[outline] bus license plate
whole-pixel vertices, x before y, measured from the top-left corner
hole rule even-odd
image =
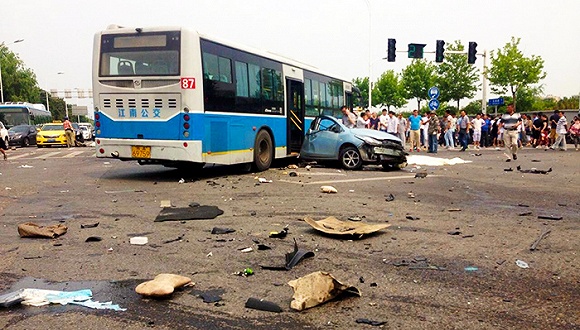
[[[151,158],[151,147],[149,146],[131,146],[132,159],[133,158],[139,158],[144,159],[144,158],[148,159]]]

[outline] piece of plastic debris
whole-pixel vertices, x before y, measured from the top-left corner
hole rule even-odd
[[[163,241],[163,244],[165,244],[181,241],[183,238],[185,234],[182,234],[177,237],[176,238]]]
[[[260,250],[271,250],[272,248],[270,246],[263,244],[257,244],[257,249]]]
[[[466,266],[468,267],[464,267],[464,270],[467,272],[475,272],[479,270],[478,267],[472,266]]]
[[[548,215],[538,215],[538,219],[551,220],[562,220],[563,218],[562,216]]]
[[[373,326],[381,326],[387,323],[387,321],[376,321],[364,318],[359,318],[354,321],[357,323],[367,324]]]
[[[408,194],[408,198],[415,198],[416,197],[414,193],[413,192],[409,192]]]
[[[551,167],[547,170],[541,170],[534,168],[532,168],[528,170],[521,169],[521,166],[518,165],[516,168],[519,172],[523,173],[540,174],[547,174],[553,171]]]
[[[174,205],[172,205],[170,200],[161,200],[160,203],[160,207],[163,208],[171,207]]]
[[[336,193],[338,192],[337,189],[332,186],[321,186],[320,188],[323,193],[329,193],[327,194]]]
[[[324,233],[334,235],[359,235],[370,234],[386,228],[390,226],[390,224],[369,224],[360,222],[346,221],[341,221],[334,217],[328,217],[322,220],[316,221],[309,217],[305,217],[305,222],[306,222],[315,229]]]
[[[214,253],[210,252],[205,256],[207,257],[211,257],[214,255],[212,254]]]
[[[81,225],[81,229],[90,228],[94,228],[98,226],[99,224],[99,222],[94,222],[96,223],[82,224]]]
[[[291,164],[286,167],[289,169],[298,169],[299,167],[295,164]]]
[[[130,240],[130,244],[135,245],[144,245],[148,243],[148,237],[142,237],[136,236],[138,237],[131,237]]]
[[[288,282],[288,284],[293,288],[294,292],[291,303],[291,308],[299,311],[313,307],[335,298],[344,293],[360,297],[361,293],[358,288],[344,284],[333,277],[330,273],[319,271]]]
[[[286,227],[282,229],[284,230],[278,231],[272,231],[269,233],[269,237],[272,238],[284,238],[287,236],[288,232],[288,227]]]
[[[314,257],[314,253],[310,251],[298,248],[298,245],[296,239],[294,239],[294,250],[286,254],[285,257],[286,262],[285,265],[277,266],[265,266],[261,265],[262,269],[277,270],[290,270],[302,260],[306,258]]]
[[[85,242],[97,242],[102,241],[102,238],[98,236],[90,236],[85,239]]]
[[[31,222],[27,222],[22,224],[18,225],[18,232],[20,237],[27,238],[43,237],[48,238],[55,238],[62,235],[66,233],[68,228],[62,224],[58,224],[45,227]]]
[[[242,253],[248,253],[253,251],[253,248],[251,247],[246,247],[248,248],[244,248],[240,250]]]
[[[33,166],[27,165],[21,165],[17,168],[33,168]]]
[[[447,210],[450,212],[458,212],[462,210],[459,208],[451,208]]]
[[[427,177],[428,174],[426,172],[422,172],[420,173],[416,173],[414,177],[417,178],[423,178]]]
[[[236,231],[235,229],[227,228],[214,227],[211,232],[211,234],[225,234],[232,233]]]
[[[296,172],[293,171],[288,174],[290,177],[296,177],[300,175]]]
[[[450,235],[460,235],[461,233],[460,231],[456,230],[454,231],[452,231],[446,232]]]
[[[272,312],[279,313],[283,311],[281,307],[278,305],[272,302],[261,299],[251,297],[246,301],[245,306],[247,308],[255,309],[259,310]]]
[[[416,216],[408,215],[407,214],[406,219],[411,220],[420,220],[420,217]]]
[[[391,193],[391,194],[385,196],[385,200],[388,202],[392,202],[391,201],[395,200],[395,196]]]
[[[524,269],[529,268],[529,265],[524,261],[517,259],[519,260],[515,260],[517,261],[515,262],[517,266]]]
[[[185,181],[182,177],[178,182],[180,184],[186,183],[185,182]]]
[[[233,275],[242,276],[242,277],[246,277],[254,275],[254,273],[253,269],[249,268],[246,268],[242,271],[241,271],[233,273]]]
[[[271,183],[274,181],[270,180],[269,180],[265,178],[260,177],[259,179],[258,177],[258,181],[261,183]]]
[[[138,285],[134,290],[139,294],[145,296],[158,297],[162,297],[170,295],[174,292],[175,289],[186,285],[191,283],[191,278],[183,276],[174,274],[159,274],[152,280],[144,282]]]
[[[92,292],[88,289],[73,291],[61,291],[25,288],[9,294],[10,299],[9,304],[12,305],[19,300],[21,304],[32,306],[42,306],[50,304],[59,304],[63,305],[72,304],[79,305],[95,309],[107,309],[119,311],[124,311],[126,310],[111,302],[106,302],[102,303],[97,301],[92,301]],[[4,295],[1,297],[5,297],[8,295]]]
[[[224,213],[222,210],[215,206],[204,205],[200,205],[195,207],[188,207],[174,208],[166,207],[162,209],[153,222],[175,221],[190,220],[202,220],[213,219],[220,215]]]
[[[526,212],[522,212],[517,215],[519,216],[528,216],[532,215],[532,212],[530,211]]]

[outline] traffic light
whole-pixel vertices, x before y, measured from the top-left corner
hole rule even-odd
[[[476,59],[477,49],[476,51],[477,43],[475,42],[469,42],[468,57],[468,64],[474,64],[476,60]]]
[[[436,55],[435,60],[438,64],[439,63],[443,62],[444,58],[444,50],[445,42],[442,40],[437,40],[436,43]]]
[[[393,62],[395,61],[396,53],[396,39],[390,39],[392,38],[388,39],[388,54],[387,58],[388,62]]]
[[[427,45],[425,44],[417,44],[411,43],[413,44],[408,44],[408,58],[423,58],[423,48]]]

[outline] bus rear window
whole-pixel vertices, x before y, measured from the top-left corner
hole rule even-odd
[[[176,31],[162,34],[157,33],[153,34],[148,34],[144,33],[127,35],[103,35],[101,41],[101,49],[99,74],[101,77],[128,76],[175,76],[180,74],[180,33]]]

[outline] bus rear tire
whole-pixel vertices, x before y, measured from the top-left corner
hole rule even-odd
[[[253,165],[256,171],[265,171],[270,167],[274,157],[273,148],[273,142],[271,137],[269,133],[265,130],[260,130],[256,137],[254,148],[254,160]]]

